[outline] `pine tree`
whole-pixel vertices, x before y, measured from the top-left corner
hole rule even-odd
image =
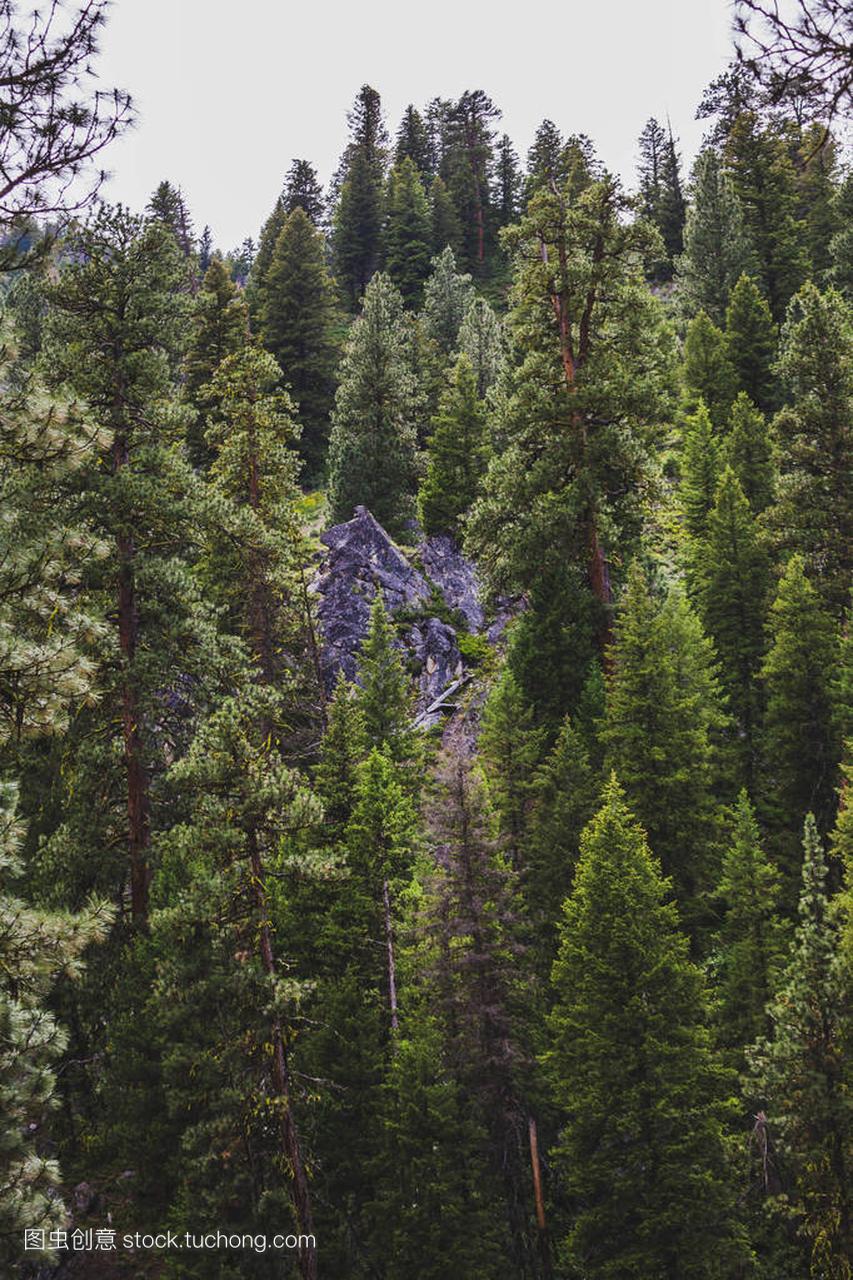
[[[556,125],[549,119],[545,119],[538,127],[534,136],[534,140],[527,154],[527,174],[525,188],[525,196],[528,201],[537,189],[561,185],[565,177],[561,164],[563,148],[563,137]]]
[[[337,357],[333,336],[334,323],[333,286],[325,265],[324,241],[302,207],[297,205],[284,222],[263,282],[263,300],[259,316],[260,336],[264,345],[278,363],[295,401],[302,429],[298,447],[310,477],[316,479],[323,465],[334,393],[334,373]]]
[[[59,1191],[60,1173],[57,1161],[49,1153],[49,1115],[58,1105],[55,1069],[67,1045],[67,1034],[49,1010],[49,995],[61,977],[79,977],[84,950],[103,937],[111,915],[107,904],[90,902],[79,914],[37,909],[20,900],[10,885],[22,873],[18,855],[23,832],[15,814],[16,789],[5,782],[0,787],[0,1031],[0,1101],[3,1105],[0,1133],[0,1262],[15,1275],[28,1263],[56,1261],[49,1248],[25,1244],[25,1231],[41,1232],[45,1244],[50,1233],[66,1226],[66,1209]]]
[[[494,130],[491,122],[500,116],[500,111],[484,91],[479,89],[465,91],[448,111],[445,124],[445,152],[442,162],[442,171],[462,226],[463,238],[463,264],[479,275],[485,271],[487,250],[493,231],[489,177],[493,161]]]
[[[731,291],[739,277],[754,268],[754,257],[744,223],[743,211],[729,175],[723,167],[718,152],[708,146],[698,155],[693,168],[691,184],[691,202],[687,210],[684,231],[684,252],[676,261],[679,296],[683,309],[689,317],[704,310],[716,326],[723,325]]]
[[[504,133],[497,143],[494,170],[494,207],[498,227],[505,227],[514,222],[518,215],[522,180],[520,175],[518,158],[510,138]]]
[[[735,1109],[727,1094],[731,1083],[713,1053],[707,1028],[707,1000],[699,969],[690,961],[675,907],[666,900],[669,887],[614,778],[604,791],[601,810],[582,834],[580,860],[561,926],[559,953],[553,969],[554,1007],[549,1020],[553,1044],[545,1059],[564,1126],[555,1153],[572,1223],[560,1250],[565,1267],[592,1279],[621,1276],[726,1277],[736,1273],[746,1254],[735,1216],[735,1194],[728,1165],[727,1131]]]
[[[457,348],[459,333],[466,311],[474,296],[470,275],[457,272],[455,259],[452,249],[448,247],[432,260],[430,274],[426,282],[424,293],[423,318],[427,334],[435,341],[443,354],[449,357]]]
[[[778,502],[771,518],[781,548],[805,555],[823,601],[839,620],[846,608],[853,564],[853,500],[849,478],[853,470],[853,456],[849,426],[853,397],[853,325],[848,307],[832,289],[823,295],[810,283],[797,295],[783,330],[778,369],[789,401],[773,422],[779,443],[781,473]]]
[[[673,371],[671,333],[638,274],[639,260],[658,240],[645,223],[622,220],[627,205],[615,181],[607,176],[575,195],[568,184],[564,192],[538,191],[520,222],[504,234],[509,248],[519,250],[509,328],[516,355],[498,396],[492,433],[494,449],[481,494],[470,515],[468,542],[491,591],[532,592],[547,579],[553,585],[583,575],[601,646],[606,645],[611,602],[610,567],[636,531],[638,485],[647,465],[651,423],[669,410]]]
[[[768,1127],[786,1175],[785,1194],[775,1199],[781,1213],[792,1216],[806,1247],[809,1276],[847,1280],[853,1266],[850,1242],[850,1182],[851,1118],[846,1102],[847,1083],[842,1051],[849,1036],[848,977],[838,951],[838,926],[828,901],[826,859],[814,819],[809,813],[805,824],[799,921],[786,968],[768,1011],[773,1030],[750,1051],[751,1091],[765,1103]]]
[[[213,254],[213,238],[210,226],[206,224],[203,229],[198,241],[198,257],[199,271],[202,276],[207,272],[211,262]]]
[[[377,590],[372,604],[368,628],[359,653],[359,670],[360,690],[358,704],[363,721],[365,738],[369,746],[383,750],[394,763],[403,765],[411,762],[415,749],[411,724],[413,713],[411,685],[400,650],[394,643],[395,633],[381,591]]]
[[[435,850],[434,868],[428,876],[421,928],[433,942],[430,976],[436,990],[435,1006],[443,1023],[448,1065],[469,1101],[472,1117],[485,1134],[485,1170],[502,1202],[516,1272],[530,1271],[533,1260],[533,1206],[529,1192],[527,1065],[524,1051],[520,1016],[530,989],[524,975],[524,956],[517,937],[519,930],[516,879],[495,837],[485,785],[457,736],[452,735],[438,756],[426,811],[427,834]]]
[[[776,489],[777,477],[772,438],[763,415],[752,403],[744,392],[740,392],[734,402],[728,422],[728,429],[723,448],[723,459],[733,469],[754,514],[759,515],[772,503]]]
[[[492,800],[507,842],[508,853],[516,870],[521,867],[524,857],[524,838],[533,794],[535,769],[541,757],[544,736],[542,730],[535,726],[533,710],[525,701],[522,691],[509,667],[505,667],[484,704],[479,746]]]
[[[407,359],[402,298],[387,276],[380,274],[373,278],[366,292],[363,311],[353,325],[340,370],[340,380],[333,413],[329,453],[329,503],[332,521],[349,520],[356,505],[363,503],[391,534],[399,534],[413,508],[416,450],[415,420],[416,390]]]
[[[182,253],[188,258],[194,251],[194,239],[192,223],[181,191],[165,180],[158,184],[147,205],[146,212],[154,220],[167,227],[174,237]]]
[[[265,283],[276,245],[287,217],[283,199],[279,197],[261,231],[257,248],[250,267],[246,285],[246,297],[253,323],[257,322],[262,313],[265,301]]]
[[[380,265],[384,207],[383,195],[387,137],[383,121],[379,94],[366,84],[360,91],[348,119],[351,137],[332,185],[340,194],[333,220],[333,247],[337,278],[354,310],[358,306],[373,275]]]
[[[395,139],[394,165],[399,167],[405,159],[409,159],[423,178],[431,176],[434,171],[430,154],[429,140],[426,125],[421,113],[410,103],[405,110]]]
[[[499,377],[504,359],[504,342],[502,324],[489,304],[484,298],[476,297],[469,301],[458,335],[458,347],[460,354],[465,355],[470,362],[474,372],[478,398],[483,399]]]
[[[607,706],[602,732],[608,766],[618,771],[630,803],[648,833],[667,875],[672,877],[681,910],[694,924],[701,911],[701,897],[713,879],[719,827],[713,790],[717,779],[715,739],[723,721],[713,651],[685,597],[673,591],[661,602],[652,595],[642,570],[636,563],[631,568],[620,608],[607,688]]]
[[[836,196],[839,177],[839,148],[833,133],[820,123],[815,122],[804,128],[800,125],[796,131],[796,145],[792,153],[799,201],[798,217],[804,223],[806,234],[806,246],[811,278],[821,286],[828,283],[827,276],[832,264],[831,243],[840,226]]]
[[[651,117],[640,136],[640,162],[638,170],[641,212],[660,230],[664,246],[664,256],[656,266],[657,279],[671,279],[674,260],[682,252],[685,215],[685,202],[681,184],[679,159],[671,129],[668,134],[655,119]]]
[[[838,187],[835,196],[835,220],[838,228],[830,241],[829,252],[831,263],[828,273],[828,281],[846,300],[848,304],[853,305],[853,171],[850,171]]]
[[[746,792],[742,789],[732,815],[731,834],[724,855],[718,893],[724,905],[724,914],[717,938],[714,972],[719,998],[717,1014],[721,1043],[738,1055],[768,1029],[766,1008],[776,988],[783,951],[783,933],[778,914],[780,893],[779,876],[763,850],[754,811]]]
[[[679,497],[686,532],[694,543],[687,546],[689,556],[698,541],[702,541],[707,531],[708,519],[714,503],[721,470],[720,446],[709,414],[704,402],[700,401],[696,412],[686,419],[683,435]]]
[[[556,937],[563,903],[570,893],[579,854],[581,832],[594,815],[599,791],[595,772],[583,734],[567,716],[548,755],[539,766],[532,781],[532,800],[525,845],[525,872],[522,883],[529,918],[533,925],[538,967],[546,978],[556,955]]]
[[[183,364],[184,395],[200,415],[188,434],[192,461],[198,465],[210,460],[204,440],[206,422],[204,389],[223,359],[245,345],[249,339],[248,307],[231,278],[221,257],[215,257],[205,273],[201,288],[194,298],[190,332]]]
[[[801,286],[808,272],[809,264],[804,246],[805,228],[797,216],[797,198],[794,170],[783,140],[772,124],[763,128],[755,112],[745,110],[737,118],[726,141],[725,160],[743,209],[747,227],[758,265],[758,277],[775,321],[781,324],[790,298]]]
[[[706,533],[698,550],[697,592],[702,620],[719,662],[720,683],[736,728],[734,747],[744,784],[750,788],[755,780],[759,749],[761,717],[761,691],[758,681],[765,646],[764,627],[769,579],[767,558],[754,517],[735,472],[727,465],[720,479],[713,507],[708,516]]]
[[[732,291],[726,312],[726,345],[729,362],[734,370],[739,390],[746,393],[757,407],[765,412],[772,410],[777,402],[777,388],[772,366],[776,354],[777,334],[769,308],[752,279],[742,274]]]
[[[793,555],[784,572],[768,620],[768,650],[762,669],[766,701],[764,740],[767,808],[780,863],[788,878],[787,889],[797,875],[796,852],[798,834],[806,812],[813,811],[824,831],[833,814],[838,750],[832,712],[831,675],[837,643],[836,629],[821,605],[817,592],[806,576],[802,557]]]
[[[316,169],[307,159],[293,159],[285,179],[282,201],[285,214],[290,216],[297,207],[301,208],[314,226],[319,228],[324,221],[325,205],[322,186],[318,179]]]
[[[389,174],[387,205],[387,220],[385,232],[385,267],[388,274],[401,293],[407,305],[418,306],[421,300],[424,281],[429,273],[432,235],[427,201],[419,174],[412,159],[406,157]]]
[[[700,311],[689,323],[684,344],[684,377],[688,392],[688,402],[693,408],[699,400],[704,401],[714,426],[719,429],[725,424],[738,388],[735,371],[729,358],[728,347],[723,332],[716,327],[704,311]]]
[[[456,258],[461,252],[462,242],[462,231],[460,222],[446,185],[440,176],[436,175],[430,185],[429,200],[432,253],[439,256],[444,250],[449,248]]]
[[[438,415],[432,420],[432,434],[428,442],[427,467],[419,495],[419,517],[427,534],[446,533],[458,538],[461,520],[473,502],[488,461],[484,407],[478,395],[474,370],[467,356],[461,355],[452,369],[449,382],[442,396]]]

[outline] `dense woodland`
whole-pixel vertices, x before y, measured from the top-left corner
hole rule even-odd
[[[708,132],[688,174],[669,124],[637,121],[639,167],[631,190],[605,169],[592,140],[546,119],[522,160],[483,89],[410,107],[388,122],[377,88],[358,90],[327,191],[307,158],[281,163],[283,190],[255,239],[228,253],[193,223],[175,173],[138,213],[68,192],[134,111],[127,96],[90,87],[104,6],[86,3],[63,34],[4,1],[0,80],[3,341],[0,392],[0,1256],[3,1276],[523,1280],[848,1280],[852,1276],[850,1079],[853,817],[843,779],[850,763],[853,337],[853,175],[841,144],[850,85],[850,16],[831,0],[809,6],[819,31],[847,30],[809,63],[771,30],[696,98]],[[413,555],[423,535],[448,535],[477,567],[486,612],[511,617],[500,635],[464,637],[471,678],[452,715],[427,733],[414,728],[414,686],[395,617],[376,590],[355,681],[323,679],[314,581],[322,529],[350,519],[361,504]],[[291,1250],[51,1254],[50,1230],[108,1224],[119,1229],[303,1235]],[[24,1227],[47,1231],[44,1252],[23,1251]],[[758,7],[740,6],[745,39]]]

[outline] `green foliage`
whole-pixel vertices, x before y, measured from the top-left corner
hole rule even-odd
[[[715,740],[723,722],[714,654],[696,616],[681,593],[673,590],[662,601],[654,597],[637,562],[630,570],[617,621],[608,682],[606,712],[602,732],[609,767],[617,771],[631,805],[646,830],[666,874],[672,878],[681,910],[694,926],[701,913],[701,899],[715,877],[718,824],[714,792],[717,781]]]
[[[377,171],[377,165],[360,151],[354,157],[341,190],[340,199],[335,212],[333,241],[336,276],[344,290],[351,308],[355,309],[363,297],[368,284],[379,265],[384,206],[381,171]]]
[[[853,447],[849,425],[853,403],[853,326],[850,309],[833,289],[822,294],[810,283],[794,298],[783,331],[778,367],[789,401],[773,422],[779,445],[781,474],[778,505],[771,518],[779,545],[786,551],[805,555],[823,600],[838,619],[846,609],[853,562],[853,488],[848,481],[853,470]]]
[[[700,311],[688,325],[684,347],[684,376],[691,408],[701,401],[706,405],[714,426],[719,429],[725,422],[738,389],[735,371],[730,361],[727,342],[723,332],[716,327],[704,311]]]
[[[445,183],[437,174],[432,181],[429,192],[429,203],[432,251],[434,255],[439,256],[448,248],[452,251],[455,257],[462,252],[462,230],[456,210]]]
[[[720,452],[719,443],[709,412],[701,400],[695,413],[687,418],[683,432],[683,449],[681,461],[681,478],[679,497],[686,532],[693,540],[702,539],[707,531],[708,519],[713,506],[720,475]]]
[[[193,302],[191,329],[183,364],[185,397],[199,412],[199,418],[188,433],[192,459],[196,464],[210,462],[204,440],[207,407],[203,390],[224,358],[242,348],[249,340],[248,307],[231,278],[223,259],[214,257],[204,276],[201,287]]]
[[[761,410],[767,412],[775,406],[777,399],[776,381],[772,367],[777,345],[777,333],[769,308],[753,280],[742,274],[732,290],[726,312],[726,345],[729,362],[734,370],[739,390],[746,393]]]
[[[849,1075],[842,1056],[849,1039],[849,974],[837,949],[837,924],[828,902],[826,860],[813,816],[808,814],[805,825],[799,921],[786,966],[775,997],[768,1010],[773,1032],[760,1038],[750,1054],[750,1089],[763,1101],[779,1167],[785,1169],[786,1193],[773,1196],[774,1208],[791,1216],[806,1247],[809,1276],[845,1280],[852,1272],[849,1234],[851,1122],[849,1103]]]
[[[334,373],[337,357],[333,334],[335,319],[331,281],[326,268],[324,240],[301,205],[297,205],[285,220],[277,239],[269,266],[262,280],[262,298],[258,318],[260,339],[278,363],[294,400],[302,428],[298,448],[310,475],[316,478],[323,465],[334,390]]]
[[[775,321],[781,324],[790,298],[801,286],[808,272],[809,264],[805,247],[805,228],[799,217],[795,171],[783,138],[772,123],[764,126],[755,112],[745,109],[736,119],[726,141],[725,161],[744,212],[747,229],[757,261],[758,277]]]
[[[426,332],[447,358],[456,350],[461,326],[467,310],[474,296],[470,275],[457,272],[455,257],[452,248],[446,247],[431,261],[431,271],[424,290],[423,320]]]
[[[777,473],[772,437],[764,417],[742,391],[732,406],[723,452],[724,461],[733,469],[753,512],[759,516],[772,502],[776,491]]]
[[[458,537],[462,520],[474,501],[488,461],[488,452],[484,406],[478,395],[477,382],[471,361],[463,353],[451,371],[449,383],[441,398],[438,415],[432,421],[432,434],[428,442],[427,465],[419,496],[420,519],[427,534],[447,533]]]
[[[725,912],[718,932],[714,969],[718,998],[717,1017],[721,1044],[737,1054],[768,1030],[767,1006],[775,990],[784,948],[784,934],[779,920],[780,892],[779,875],[764,852],[754,810],[744,789],[740,794],[732,815],[730,838],[724,855],[718,892]]]
[[[644,127],[639,140],[640,161],[638,169],[640,206],[643,215],[659,228],[663,242],[664,254],[659,263],[655,264],[655,278],[662,280],[672,279],[674,260],[682,253],[686,206],[680,179],[680,163],[671,129],[667,133],[655,119],[651,118]]]
[[[407,306],[417,306],[421,302],[424,281],[429,273],[431,256],[431,231],[429,209],[420,176],[413,160],[407,157],[399,162],[388,176],[387,221],[385,231],[385,270],[398,288]]]
[[[706,147],[696,156],[691,179],[691,202],[687,211],[684,229],[684,253],[676,261],[679,296],[684,310],[690,317],[704,310],[716,326],[723,326],[731,292],[740,276],[754,267],[754,257],[744,223],[743,211],[729,175],[722,165],[718,152],[712,147]]]
[[[561,1259],[569,1274],[606,1278],[666,1275],[728,1278],[744,1262],[744,1247],[735,1217],[735,1193],[729,1182],[728,1127],[732,1120],[731,1083],[713,1053],[707,1028],[707,998],[698,968],[690,961],[675,907],[667,901],[668,885],[614,778],[603,793],[601,810],[584,831],[574,887],[566,902],[552,978],[555,1002],[549,1019],[552,1043],[545,1062],[563,1125],[555,1154],[569,1215],[569,1229],[561,1244]]]
[[[368,629],[359,654],[359,677],[361,688],[358,699],[366,740],[371,747],[383,749],[398,764],[411,763],[415,754],[415,741],[411,725],[413,714],[412,690],[400,651],[395,642],[395,633],[383,600],[381,590],[377,590],[372,604]]]
[[[519,868],[523,861],[524,834],[533,792],[535,766],[542,755],[543,731],[535,727],[533,709],[526,701],[513,673],[507,666],[491,690],[483,709],[480,739],[480,749],[493,803],[514,865]]]
[[[501,322],[485,299],[474,297],[468,304],[458,334],[458,351],[470,360],[476,379],[477,395],[482,399],[496,382],[503,366],[504,356],[504,342]]]
[[[416,468],[416,386],[409,366],[401,295],[386,275],[375,275],[365,294],[363,311],[354,323],[340,369],[340,380],[333,413],[329,453],[329,505],[333,523],[350,519],[356,505],[363,504],[392,535],[401,533],[406,519],[413,513],[413,496]]]
[[[762,669],[766,700],[763,753],[766,773],[765,802],[790,890],[796,874],[796,842],[806,812],[813,811],[825,831],[833,815],[838,747],[832,712],[831,673],[836,650],[837,631],[821,606],[819,595],[805,574],[803,557],[795,556],[788,562],[768,619],[768,650]]]
[[[758,677],[765,648],[764,623],[769,585],[769,565],[754,517],[734,471],[727,465],[719,482],[714,505],[708,516],[705,536],[697,549],[695,574],[700,615],[719,662],[720,681],[736,730],[734,746],[744,784],[752,788],[758,763],[762,702]]]

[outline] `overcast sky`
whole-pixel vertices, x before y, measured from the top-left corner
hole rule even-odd
[[[433,96],[455,97],[467,88],[484,88],[504,113],[500,128],[510,135],[523,159],[539,121],[550,116],[564,132],[589,133],[606,165],[632,180],[638,134],[647,117],[670,118],[687,162],[695,153],[705,126],[692,118],[703,87],[726,66],[731,50],[729,0],[497,0],[490,4],[460,0],[147,0],[114,0],[99,63],[103,81],[131,90],[137,103],[140,124],[106,153],[112,177],[104,195],[141,210],[156,183],[165,177],[183,189],[198,228],[209,222],[216,245],[225,251],[257,232],[280,190],[282,178],[293,156],[310,158],[326,182],[346,141],[345,114],[361,84],[368,82],[380,91],[392,136],[408,101],[420,106]]]

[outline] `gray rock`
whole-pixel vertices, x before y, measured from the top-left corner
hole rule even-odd
[[[415,623],[407,638],[407,647],[420,665],[417,704],[420,710],[432,703],[442,691],[461,677],[464,669],[455,631],[451,626],[434,617],[430,617],[423,622]]]
[[[436,535],[426,540],[419,549],[420,558],[427,576],[439,589],[449,607],[458,610],[465,618],[469,631],[476,633],[482,630],[484,623],[484,612],[479,600],[479,582],[473,565],[461,552],[452,538],[447,535]]]

